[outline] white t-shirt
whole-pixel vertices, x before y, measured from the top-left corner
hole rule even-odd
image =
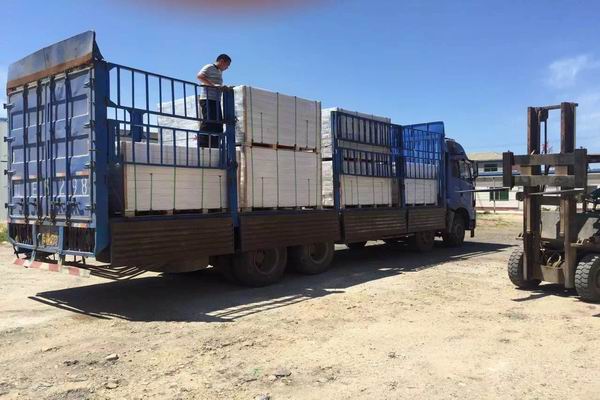
[[[222,71],[214,64],[207,64],[200,70],[199,75],[203,76],[214,84],[217,85],[223,85]],[[213,100],[220,101],[220,92],[219,90],[206,87],[201,88],[200,98],[203,99]]]

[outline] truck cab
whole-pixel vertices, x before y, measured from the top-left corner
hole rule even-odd
[[[476,218],[474,194],[476,174],[473,161],[469,160],[465,151],[461,144],[450,138],[446,138],[445,142],[446,164],[446,203],[448,215],[448,221],[447,226],[449,232],[460,230],[460,221],[462,221],[465,230],[470,230],[473,237],[476,224]],[[461,232],[453,232],[457,235]]]

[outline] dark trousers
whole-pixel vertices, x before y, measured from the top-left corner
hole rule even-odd
[[[202,113],[202,122],[199,130],[203,133],[223,133],[222,112],[220,102],[215,100],[201,99],[200,101],[200,105]],[[219,144],[220,135],[201,135],[198,138],[198,143],[200,147],[209,147],[209,136],[210,138],[210,148],[217,148]]]

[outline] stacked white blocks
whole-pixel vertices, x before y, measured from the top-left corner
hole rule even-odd
[[[238,206],[243,209],[320,207],[322,199],[320,150],[321,142],[321,107],[319,102],[308,100],[247,86],[238,86],[234,90],[236,121],[236,135],[238,170]],[[126,164],[124,171],[126,211],[190,210],[227,208],[226,170],[217,168],[220,162],[219,149],[198,148],[195,134],[184,130],[197,131],[200,125],[199,121],[183,119],[185,109],[188,117],[195,118],[197,107],[195,96],[179,99],[161,104],[165,113],[175,113],[173,117],[158,116],[158,125],[162,127],[163,144],[140,142],[135,144],[135,164]],[[134,155],[131,141],[122,140],[121,152],[126,162],[133,162]],[[162,164],[172,164],[175,156],[177,165],[160,165],[162,150]],[[185,168],[199,166],[205,168]]]
[[[162,164],[172,164],[175,153],[179,167],[171,165],[160,165],[161,145],[154,143],[135,143],[135,165],[133,161],[133,147],[130,141],[121,141],[121,153],[125,161],[130,163],[125,164],[124,175],[125,212],[144,211],[193,210],[225,208],[227,206],[226,171],[218,168],[220,161],[220,155],[218,149],[199,148],[191,148],[187,149],[183,146],[178,146],[166,145],[162,145]],[[200,165],[213,168],[187,168],[182,166],[187,164],[191,166]]]
[[[320,161],[321,133],[321,106],[319,102],[308,100],[247,86],[239,86],[234,89],[236,119],[236,139],[239,165],[238,176],[238,186],[239,206],[243,209],[321,207],[321,165]]]
[[[413,162],[407,161],[404,165],[405,170],[404,189],[406,205],[432,205],[437,203],[439,187],[439,180],[437,167],[433,164],[428,164],[420,162]]]

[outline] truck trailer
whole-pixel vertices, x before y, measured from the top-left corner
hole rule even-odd
[[[288,264],[303,273],[314,274],[325,271],[331,264],[336,242],[352,248],[363,247],[368,240],[407,241],[420,251],[430,251],[437,235],[450,245],[462,245],[466,229],[475,234],[475,216],[473,191],[474,171],[461,144],[445,137],[443,122],[402,125],[337,108],[328,112],[330,154],[318,153],[322,164],[317,167],[317,187],[307,179],[307,188],[297,192],[317,200],[305,204],[263,207],[255,201],[250,207],[240,207],[238,191],[250,182],[240,182],[240,146],[235,90],[226,88],[222,92],[222,119],[209,121],[200,115],[197,99],[201,86],[195,83],[109,62],[103,58],[92,30],[42,49],[10,65],[7,79],[8,149],[8,227],[10,242],[26,265],[53,257],[57,270],[70,267],[65,264],[67,257],[92,258],[111,266],[124,266],[159,272],[187,272],[213,266],[242,285],[261,286],[280,280]],[[255,143],[253,148],[293,151],[294,161],[302,157],[313,160],[320,146],[307,139],[312,148]],[[313,190],[321,185],[324,164],[329,167],[331,178],[331,204],[321,201],[322,193]],[[223,133],[201,132],[199,128],[201,121],[224,125]],[[389,195],[379,203],[376,185],[389,184]],[[349,197],[366,195],[374,199],[367,204]],[[252,193],[269,188],[263,179]],[[202,181],[202,194],[196,190]],[[183,100],[183,108],[174,106]]]

